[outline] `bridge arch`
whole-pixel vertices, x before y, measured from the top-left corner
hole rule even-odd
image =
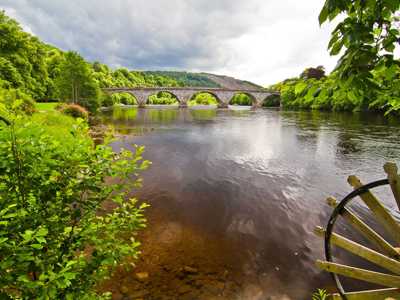
[[[255,97],[249,92],[244,91],[240,91],[236,93],[235,93],[229,102],[229,105],[249,106],[253,106],[255,105],[257,101]]]
[[[281,99],[280,95],[275,93],[269,95],[267,95],[262,102],[262,107],[280,107]]]
[[[105,94],[105,99],[104,97],[103,104],[105,106],[111,106],[116,104],[133,105],[138,105],[138,102],[136,97],[134,93],[129,91],[116,91],[114,92],[109,92]]]
[[[211,91],[203,90],[205,91],[198,91],[194,92],[190,98],[189,103],[189,105],[219,105],[223,101],[218,97],[217,93],[215,93]]]
[[[168,90],[162,90],[158,91],[155,91],[148,96],[146,100],[145,104],[162,105],[178,105],[182,102],[181,101],[178,96],[174,93]]]
[[[244,94],[251,98],[253,107],[261,107],[265,100],[271,95],[279,95],[279,93],[269,91],[262,89],[238,89],[198,87],[121,87],[117,88],[103,88],[103,91],[109,94],[123,92],[127,92],[135,96],[139,107],[144,107],[150,96],[162,92],[166,92],[175,96],[178,102],[180,107],[186,107],[189,100],[193,99],[196,95],[204,93],[212,95],[218,104],[218,107],[223,108],[227,108],[235,94]]]

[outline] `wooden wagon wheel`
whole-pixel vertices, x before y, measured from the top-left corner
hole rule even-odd
[[[321,269],[331,273],[336,284],[339,294],[333,294],[331,299],[359,300],[400,299],[400,249],[395,247],[388,242],[350,210],[346,207],[355,197],[359,196],[369,209],[379,224],[381,224],[397,245],[400,245],[400,224],[384,206],[374,195],[370,190],[377,187],[389,184],[398,207],[400,210],[400,178],[397,167],[394,163],[385,163],[384,168],[387,175],[387,179],[380,180],[364,185],[361,182],[356,176],[350,176],[347,181],[355,189],[349,194],[338,204],[332,196],[327,199],[329,205],[335,208],[329,220],[326,230],[321,227],[316,228],[315,233],[319,236],[325,238],[325,251],[326,261],[317,260],[316,264]],[[331,250],[332,244],[375,264],[389,271],[392,274],[377,272],[336,263],[333,262]],[[339,216],[341,217],[373,244],[377,250],[374,250],[353,241],[333,232],[335,223]],[[356,279],[380,285],[386,287],[385,289],[346,293],[341,283],[338,275]]]

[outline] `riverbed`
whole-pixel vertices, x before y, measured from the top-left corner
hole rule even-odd
[[[119,270],[106,285],[114,291],[114,299],[311,299],[312,292],[319,288],[333,289],[332,278],[315,268],[315,260],[323,257],[323,242],[312,234],[315,225],[325,226],[332,210],[324,201],[329,195],[340,199],[352,190],[346,181],[348,175],[356,174],[365,182],[384,178],[382,167],[386,161],[400,161],[400,121],[378,115],[355,113],[297,112],[274,109],[251,109],[247,107],[233,107],[223,110],[206,107],[184,109],[153,107],[147,109],[129,108],[117,108],[103,112],[102,119],[105,124],[113,125],[118,136],[112,146],[117,150],[122,147],[132,149],[132,144],[146,146],[144,157],[152,162],[151,168],[143,173],[143,187],[139,190],[133,190],[132,194],[152,206],[147,210],[148,226],[140,235],[142,254],[134,270]],[[387,207],[394,208],[394,201],[382,190]],[[357,289],[358,283],[349,281],[348,287]],[[352,234],[351,229],[343,225],[342,231]],[[363,211],[362,205],[355,204],[355,210]]]

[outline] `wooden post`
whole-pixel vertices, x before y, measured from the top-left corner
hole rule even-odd
[[[397,250],[391,245],[382,237],[371,228],[352,212],[346,208],[344,208],[341,215],[345,220],[365,237],[369,241],[381,250],[391,258],[398,258],[399,254]],[[337,200],[333,197],[327,197],[327,204],[334,208],[337,206]]]
[[[339,247],[348,251],[349,252],[359,256],[371,262],[392,272],[396,274],[400,274],[400,262],[377,252],[373,250],[362,245],[352,241],[336,233],[332,233],[331,238],[331,242]],[[325,230],[321,227],[316,227],[315,234],[320,237],[325,237]]]
[[[398,244],[400,244],[400,226],[390,213],[386,209],[378,199],[369,191],[360,195],[361,198],[369,208],[374,214],[377,219],[384,227],[391,236],[395,239]],[[349,176],[348,181],[351,186],[355,188],[361,187],[363,185],[359,179],[355,176]]]
[[[345,293],[347,300],[381,300],[400,299],[400,289],[394,288],[387,288],[389,289],[370,290],[366,291],[354,292]],[[334,294],[330,296],[332,300],[343,300],[343,298],[338,294]]]
[[[387,162],[384,166],[384,171],[386,172],[392,191],[398,207],[400,210],[400,176],[398,173],[398,168],[396,164],[391,162]]]
[[[360,280],[388,287],[400,288],[400,277],[398,276],[381,273],[344,265],[325,261],[317,260],[316,265],[321,269],[333,273]]]

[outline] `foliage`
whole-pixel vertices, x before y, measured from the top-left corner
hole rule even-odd
[[[158,92],[158,93],[149,97],[148,102],[149,104],[160,105],[171,105],[178,104],[179,102],[176,97],[172,94],[167,92]]]
[[[87,120],[88,118],[88,111],[83,107],[77,104],[62,104],[58,109],[60,112],[66,115],[68,115],[75,118],[81,118]]]
[[[326,300],[328,299],[328,295],[326,291],[322,289],[318,289],[317,291],[313,293],[312,298],[312,300]]]
[[[124,92],[120,93],[116,93],[111,95],[107,94],[103,94],[102,101],[101,99],[102,106],[107,107],[108,107],[119,104],[130,105],[138,104],[137,103],[136,98],[131,94]]]
[[[334,19],[339,15],[344,16],[332,33],[331,39],[328,46],[331,55],[341,54],[335,73],[339,86],[351,93],[351,97],[366,100],[374,107],[378,106],[390,112],[400,110],[400,103],[397,95],[400,61],[393,56],[394,49],[399,43],[400,33],[398,26],[399,18],[398,11],[400,7],[400,0],[360,0],[350,1],[326,0],[319,16],[320,24]],[[397,82],[391,83],[392,78]]]
[[[309,68],[307,68],[300,74],[300,78],[307,80],[308,79],[314,78],[318,80],[324,77],[325,77],[325,70],[323,66],[319,66],[315,68],[311,67]]]
[[[35,103],[30,96],[18,89],[6,89],[0,87],[0,107],[3,106],[3,108],[8,110],[12,110],[19,113],[23,113],[31,115],[36,111]]]
[[[235,94],[230,102],[231,105],[240,105],[251,106],[252,104],[252,98],[246,94],[240,93],[239,94]]]
[[[17,22],[5,15],[4,11],[0,11],[0,79],[5,82],[5,87],[19,89],[34,98],[40,98],[44,96],[46,92],[48,80],[48,76],[45,59],[45,55],[47,50],[45,46],[36,38],[27,33],[23,32],[21,28]]]
[[[176,79],[162,75],[128,70],[124,68],[113,70],[107,66],[98,62],[90,63],[86,61],[75,52],[64,52],[50,45],[45,44],[35,37],[23,31],[18,22],[5,15],[5,11],[0,11],[0,76],[1,86],[8,89],[16,89],[36,100],[52,100],[77,103],[85,107],[93,113],[100,105],[108,106],[112,103],[132,103],[132,98],[115,96],[111,99],[100,94],[98,89],[104,87],[171,86],[182,86]]]
[[[352,87],[342,83],[337,70],[328,76],[319,79],[311,78],[307,79],[302,77],[288,79],[271,87],[273,89],[280,91],[282,104],[284,108],[316,109],[340,111],[352,111],[371,110],[389,113],[396,111],[400,111],[400,67],[396,65],[391,67],[390,77],[385,67],[378,68],[372,72],[372,79],[376,84],[381,86],[381,89],[373,89],[365,91],[361,94],[356,91]]]
[[[10,126],[0,125],[0,289],[0,297],[15,299],[103,299],[107,295],[97,295],[94,289],[97,282],[107,277],[115,267],[131,258],[137,257],[139,244],[131,234],[144,226],[143,210],[146,205],[138,205],[135,199],[128,199],[129,186],[140,186],[139,171],[144,169],[150,164],[142,159],[143,147],[136,147],[135,153],[123,150],[115,154],[111,147],[103,145],[94,146],[87,134],[87,127],[84,122],[53,112],[44,114],[35,114],[31,117],[9,114]]]
[[[60,65],[60,71],[56,79],[56,85],[59,98],[65,102],[71,102],[83,106],[92,112],[96,111],[100,105],[99,100],[99,88],[96,81],[92,78],[92,71],[88,63],[76,52],[66,52],[63,60]]]
[[[213,95],[209,93],[203,92],[205,93],[197,93],[188,103],[189,106],[200,105],[217,105],[218,103],[218,102],[217,98]]]
[[[36,109],[39,111],[51,111],[55,110],[55,109],[59,104],[60,103],[54,102],[47,102],[49,103],[43,102],[37,102],[35,105]]]
[[[158,76],[162,76],[171,78],[176,80],[179,84],[179,86],[204,87],[212,87],[216,88],[221,86],[217,84],[217,83],[208,78],[206,75],[202,74],[186,72],[172,71],[145,71],[144,73],[149,75]]]

